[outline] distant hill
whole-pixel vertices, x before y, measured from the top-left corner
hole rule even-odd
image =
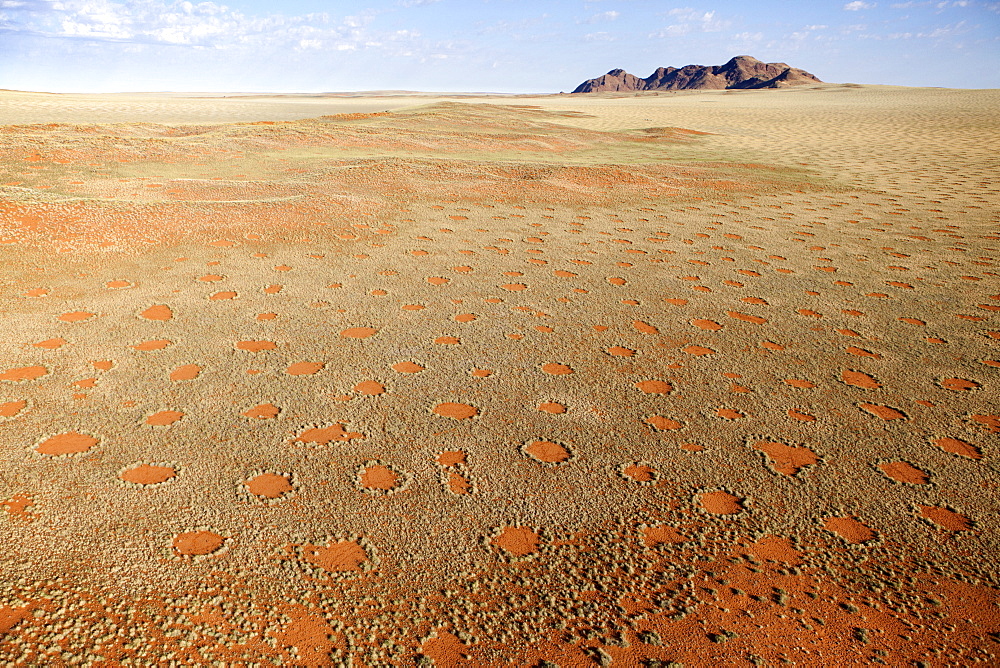
[[[783,63],[765,63],[750,56],[737,56],[720,66],[687,65],[681,68],[661,67],[648,77],[643,79],[619,69],[614,69],[599,77],[583,82],[572,93],[683,90],[750,89],[777,88],[812,83],[822,83],[820,79],[810,73]]]

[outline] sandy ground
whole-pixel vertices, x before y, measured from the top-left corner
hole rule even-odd
[[[204,663],[318,665],[963,665],[998,663],[998,488],[1000,298],[997,164],[1000,92],[825,85],[791,90],[528,98],[68,96],[0,92],[0,323],[0,541],[0,657],[26,665]]]

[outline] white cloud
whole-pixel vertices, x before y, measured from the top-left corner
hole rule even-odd
[[[848,3],[843,6],[843,9],[847,11],[858,11],[866,9],[872,9],[877,5],[874,3],[867,3],[860,0],[855,0]]]
[[[334,19],[324,12],[292,16],[279,15],[253,16],[210,1],[196,3],[177,0],[62,0],[44,3],[46,11],[32,10],[30,6],[41,7],[40,0],[1,0],[6,3],[20,3],[14,11],[19,13],[15,21],[9,21],[5,27],[13,31],[96,41],[131,42],[139,45],[160,44],[221,49],[279,47],[297,49],[317,49],[328,43],[360,48],[370,39],[367,28],[373,17],[363,14]]]
[[[679,37],[693,33],[720,32],[731,26],[731,21],[721,19],[716,17],[716,11],[702,11],[686,7],[671,9],[664,14],[671,19],[679,22],[669,24],[662,29],[651,34],[650,37],[656,38]]]
[[[617,11],[612,10],[599,13],[592,16],[583,21],[583,23],[590,24],[609,22],[617,19],[622,15]]]

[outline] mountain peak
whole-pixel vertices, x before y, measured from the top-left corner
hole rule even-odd
[[[720,66],[687,65],[679,69],[672,67],[659,67],[649,77],[642,79],[621,69],[615,69],[600,77],[583,82],[572,93],[677,90],[708,89],[751,89],[774,88],[822,82],[817,77],[803,70],[791,67],[785,63],[765,63],[749,55],[738,55]]]

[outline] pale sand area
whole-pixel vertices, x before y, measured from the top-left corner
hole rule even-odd
[[[177,124],[299,120],[329,114],[378,112],[426,103],[451,97],[425,94],[388,93],[368,96],[356,94],[307,95],[241,95],[164,93],[88,95],[84,94],[58,94],[3,90],[0,94],[0,124],[57,123],[158,123]],[[454,99],[468,99],[469,96],[458,96]]]
[[[0,93],[0,123],[32,116],[57,126],[0,127],[0,276],[5,334],[0,347],[0,538],[9,549],[0,567],[0,654],[34,665],[76,660],[144,663],[271,660],[302,665],[754,665],[967,664],[996,662],[1000,357],[1000,187],[996,183],[999,92],[826,85],[807,89],[641,96],[224,100],[72,95],[72,115],[18,93]]]

